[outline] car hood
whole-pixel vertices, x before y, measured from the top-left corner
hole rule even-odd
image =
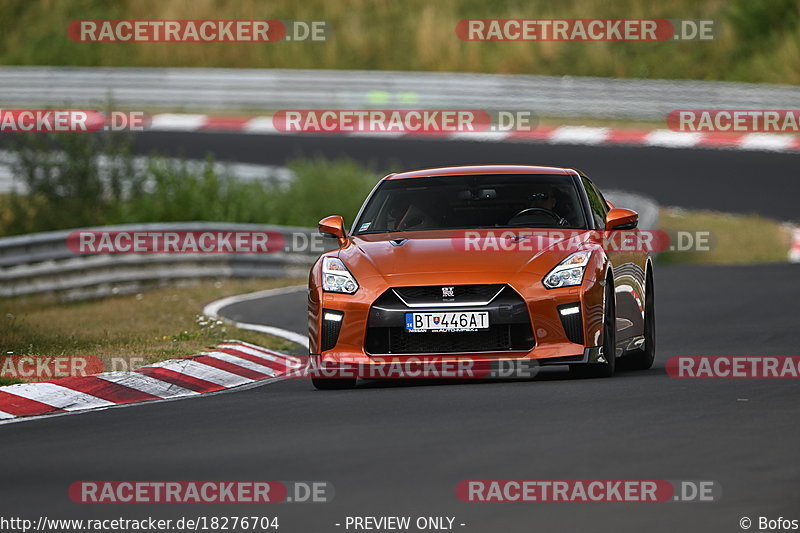
[[[587,230],[446,230],[407,232],[354,236],[349,245],[340,250],[339,255],[357,276],[381,275],[385,277],[450,272],[495,272],[514,273],[522,271],[545,273],[570,253],[581,249],[589,234]],[[556,247],[560,242],[565,245]]]

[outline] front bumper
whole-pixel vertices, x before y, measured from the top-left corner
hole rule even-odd
[[[405,361],[411,358],[436,360],[440,362],[510,360],[536,360],[541,364],[577,364],[597,361],[602,327],[602,287],[591,279],[585,280],[583,286],[549,290],[540,286],[531,286],[528,278],[525,283],[499,283],[509,290],[483,306],[453,306],[446,311],[489,311],[490,323],[502,326],[507,330],[501,340],[502,348],[483,345],[479,349],[469,345],[472,333],[431,333],[427,335],[454,336],[452,340],[465,339],[463,343],[455,342],[445,350],[440,346],[420,347],[397,344],[397,339],[403,337],[413,345],[422,333],[404,333],[404,313],[412,311],[441,311],[441,308],[409,307],[408,302],[389,297],[392,287],[383,284],[370,291],[368,282],[354,295],[324,293],[318,289],[310,293],[309,310],[310,353],[322,364],[347,364],[366,365]],[[560,310],[577,306],[580,314],[571,314],[569,325]],[[338,315],[336,321],[326,320],[326,316]],[[440,283],[453,286],[452,279]]]
[[[453,359],[434,355],[423,357],[410,356],[402,359],[394,358],[371,359],[369,363],[333,363],[326,361],[319,355],[311,355],[304,375],[317,378],[346,379],[350,378],[379,379],[409,378],[416,379],[443,379],[450,378],[475,379],[534,378],[541,366],[568,365],[579,365],[604,362],[601,347],[585,348],[582,355],[537,359],[527,358],[512,359],[498,358],[494,359],[472,356]]]

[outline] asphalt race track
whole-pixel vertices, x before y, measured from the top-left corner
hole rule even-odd
[[[521,142],[474,142],[462,140],[369,137],[326,135],[168,132],[152,131],[136,134],[134,147],[136,153],[204,159],[210,153],[219,161],[259,164],[282,165],[293,158],[322,156],[328,158],[348,157],[374,167],[377,174],[437,166],[468,164],[528,164],[573,167],[584,171],[603,189],[619,189],[651,195],[663,205],[710,209],[739,213],[757,213],[777,220],[800,221],[795,192],[800,153],[696,148],[672,148],[612,145],[606,146],[569,145]],[[9,149],[13,141],[13,134],[0,134],[0,149]]]
[[[658,352],[655,368],[644,372],[621,372],[612,379],[575,380],[562,368],[546,369],[533,381],[493,382],[368,382],[351,391],[316,392],[306,380],[292,380],[204,398],[129,407],[0,426],[0,453],[3,458],[0,515],[96,518],[162,516],[279,515],[282,533],[342,531],[346,515],[455,516],[456,532],[597,531],[740,531],[740,517],[800,518],[800,460],[800,396],[796,380],[681,380],[668,377],[663,368],[668,357],[679,355],[800,355],[797,331],[800,296],[797,265],[781,264],[745,267],[664,266],[656,269]],[[469,162],[533,162],[581,166],[603,186],[647,192],[664,204],[763,212],[785,220],[796,216],[796,195],[762,192],[771,179],[793,191],[798,156],[752,152],[491,144],[470,145]],[[76,480],[326,480],[337,488],[333,503],[254,506],[76,505],[67,498],[67,487]],[[722,500],[713,503],[586,504],[462,503],[454,495],[457,482],[468,479],[631,479],[716,480],[722,487]],[[218,158],[277,164],[291,152],[291,140],[259,136],[151,134],[139,144],[159,144],[163,151],[182,149],[182,143],[201,153],[213,149]],[[221,312],[230,318],[273,325],[304,333],[305,292],[231,305]],[[457,162],[464,143],[357,140],[355,147],[384,141],[383,147],[363,152],[382,159],[393,151],[408,167]],[[345,140],[323,139],[307,150],[332,155],[346,150]],[[272,148],[259,151],[254,146],[268,141]]]
[[[219,161],[281,165],[291,158],[322,156],[327,158],[348,157],[371,165],[378,173],[448,165],[475,164],[531,164],[573,167],[583,170],[602,188],[627,190],[652,195],[662,205],[712,209],[741,213],[758,213],[775,219],[800,221],[796,192],[800,154],[779,152],[628,146],[596,146],[517,142],[473,142],[461,140],[382,139],[373,137],[310,135],[264,135],[228,133],[147,132],[137,135],[136,150],[140,153],[154,152],[200,159],[212,152]]]

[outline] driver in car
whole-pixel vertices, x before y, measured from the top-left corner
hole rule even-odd
[[[552,187],[547,187],[536,190],[528,196],[529,208],[539,208],[546,209],[553,212],[556,205],[556,198]]]
[[[510,223],[516,225],[535,222],[537,225],[547,221],[547,220],[554,221],[561,226],[566,225],[567,221],[555,210],[557,204],[557,200],[554,189],[550,186],[542,186],[533,190],[527,198],[528,206],[513,217]]]

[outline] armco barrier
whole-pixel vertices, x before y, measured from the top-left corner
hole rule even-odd
[[[191,279],[228,277],[305,278],[319,251],[256,253],[215,253],[83,254],[76,254],[67,247],[67,237],[74,229],[25,235],[0,239],[0,296],[15,296],[47,292],[59,292],[67,299],[79,299],[136,292],[147,286],[161,286]],[[294,237],[300,240],[318,235],[316,231],[308,228],[246,224],[196,222],[125,225],[83,229],[111,231],[269,231],[281,233],[289,243]],[[335,241],[326,238],[322,245],[327,249],[333,248]]]
[[[171,110],[244,110],[313,109],[416,108],[530,111],[543,116],[615,118],[663,121],[669,112],[678,109],[794,109],[800,106],[800,86],[721,82],[624,79],[584,77],[421,72],[264,69],[16,67],[0,67],[0,108],[58,106],[103,108],[109,97],[118,107]]]

